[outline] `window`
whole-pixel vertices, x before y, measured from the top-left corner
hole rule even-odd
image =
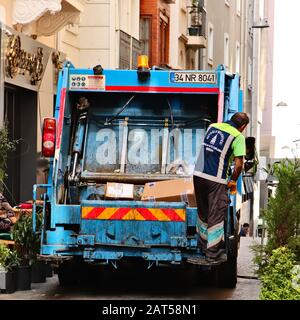
[[[160,19],[160,28],[159,47],[160,52],[159,63],[162,64],[168,64],[169,60],[168,58],[169,46],[169,29],[168,18],[165,16],[161,16]]]
[[[226,33],[225,32],[224,39],[224,63],[227,68],[229,65],[229,35]]]
[[[248,69],[247,73],[248,77],[248,88],[251,92],[252,90],[252,61],[249,57],[248,60]]]
[[[238,41],[236,44],[236,64],[235,69],[236,73],[240,73],[240,45]]]
[[[208,64],[213,65],[213,59],[214,53],[213,55],[214,45],[214,29],[212,24],[210,23],[208,23]]]
[[[236,0],[236,13],[239,17],[241,13],[241,0]]]
[[[140,35],[141,49],[141,53],[148,56],[150,61],[151,54],[151,50],[150,45],[151,45],[150,41],[151,37],[151,17],[145,16],[141,16],[140,21]]]

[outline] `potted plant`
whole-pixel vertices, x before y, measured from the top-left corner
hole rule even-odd
[[[36,222],[36,229],[37,231],[32,243],[30,254],[31,260],[30,258],[31,272],[31,282],[34,283],[39,283],[46,282],[47,270],[45,261],[39,260],[40,249],[41,245],[41,239],[40,235],[42,223],[42,207],[37,207]]]
[[[11,293],[15,292],[16,288],[16,269],[18,268],[19,264],[19,259],[16,251],[13,251],[3,245],[0,245],[0,291],[4,291],[7,293]]]
[[[17,290],[31,290],[31,270],[30,263],[32,247],[34,242],[35,242],[35,238],[32,232],[32,218],[28,215],[23,215],[18,221],[15,225],[13,229],[13,238],[15,242],[16,251],[20,260],[20,265],[17,272]]]
[[[46,264],[46,277],[52,277],[53,275],[53,269],[50,261],[47,261]]]
[[[20,281],[18,282],[21,287],[29,288],[29,283],[38,283],[46,281],[46,266],[44,261],[39,261],[38,256],[40,252],[40,232],[42,221],[42,213],[39,209],[36,216],[37,232],[33,235],[32,223],[32,219],[31,215],[24,215],[17,223],[14,228],[13,233],[13,237],[15,241],[17,250],[21,259],[22,263],[21,265],[23,270],[20,273]],[[18,289],[21,290],[28,290],[26,289]]]
[[[0,142],[1,140],[0,147],[0,183],[4,183],[3,182],[7,176],[6,173],[7,154],[11,151],[14,151],[18,142],[17,140],[10,141],[7,127],[7,123],[6,122],[2,128],[0,128]]]

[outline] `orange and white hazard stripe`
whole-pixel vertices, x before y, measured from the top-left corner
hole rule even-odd
[[[124,208],[102,207],[82,207],[82,219],[97,220],[126,220],[149,221],[161,221],[184,222],[186,218],[186,209],[153,208]]]

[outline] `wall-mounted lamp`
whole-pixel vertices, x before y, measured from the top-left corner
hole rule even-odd
[[[275,106],[278,107],[287,107],[288,105],[288,104],[282,101],[280,102]]]

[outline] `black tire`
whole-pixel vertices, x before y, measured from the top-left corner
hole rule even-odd
[[[237,283],[237,257],[231,256],[229,256],[227,261],[222,264],[218,267],[216,271],[217,273],[217,283],[218,287],[225,288],[235,288]]]
[[[73,262],[63,262],[59,267],[57,271],[59,282],[60,286],[69,286],[78,284],[78,268],[78,264],[77,264]]]
[[[197,269],[196,272],[197,272],[196,277],[196,285],[200,287],[208,287],[215,286],[215,270],[213,269],[209,270],[205,270]]]

